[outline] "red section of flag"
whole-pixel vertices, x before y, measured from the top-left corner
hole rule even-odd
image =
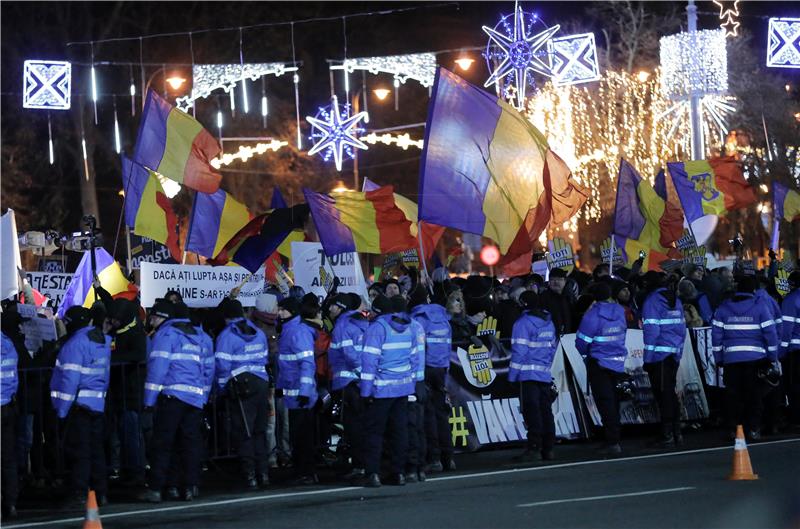
[[[225,265],[231,260],[241,244],[248,238],[259,234],[265,221],[269,216],[269,212],[255,217],[243,227],[231,238],[214,258],[207,261],[210,265],[219,266]]]
[[[182,261],[178,238],[178,220],[172,208],[171,202],[165,194],[161,192],[156,192],[156,203],[165,213],[167,229],[167,239],[165,244],[169,250],[171,255],[174,260],[180,263]]]
[[[743,175],[740,164],[736,160],[734,156],[709,159],[708,162],[714,171],[716,186],[724,195],[725,199],[725,208],[729,211],[746,208],[756,202],[756,197],[753,188],[748,184]]]
[[[221,150],[217,141],[208,131],[203,128],[194,139],[185,167],[183,184],[198,191],[210,194],[215,193],[219,188],[222,176],[210,165],[210,161],[220,154]]]
[[[381,253],[390,253],[411,249],[417,247],[417,240],[410,235],[411,223],[406,217],[404,213],[395,205],[393,186],[384,186],[376,190],[365,192],[365,198],[372,203],[376,213],[375,220],[379,236]]]
[[[418,237],[424,252],[424,257],[426,261],[431,259],[435,251],[437,244],[443,235],[446,228],[438,225],[428,223],[424,221],[420,221],[418,224]]]

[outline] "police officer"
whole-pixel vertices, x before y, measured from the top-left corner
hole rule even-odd
[[[447,402],[447,394],[446,390],[448,369],[450,364],[452,335],[448,312],[442,305],[429,303],[428,293],[423,287],[417,287],[411,297],[411,317],[422,326],[425,333],[424,377],[426,389],[425,416],[425,425],[427,452],[426,461],[432,471],[437,472],[443,469],[454,470],[455,466],[452,458],[453,448],[449,422],[450,408]]]
[[[268,411],[268,377],[266,369],[268,350],[266,335],[251,322],[245,319],[242,305],[237,299],[226,299],[220,306],[227,325],[216,339],[216,377],[220,395],[227,395],[231,404],[232,436],[240,461],[241,470],[248,488],[253,489],[269,484],[268,475],[266,430]]]
[[[294,484],[301,485],[319,483],[315,471],[315,418],[313,410],[317,397],[315,374],[316,369],[314,353],[314,344],[321,325],[319,303],[317,297],[312,294],[304,296],[302,302],[298,303],[296,298],[291,297],[280,300],[278,315],[282,322],[279,343],[278,370],[276,389],[281,391],[286,407],[289,411],[289,426],[293,460],[296,473]]]
[[[361,395],[367,402],[365,413],[365,436],[366,487],[381,487],[381,481],[379,475],[384,436],[388,425],[392,474],[387,483],[395,485],[405,485],[404,467],[406,462],[408,437],[407,426],[407,408],[408,396],[414,394],[417,365],[416,336],[409,317],[405,313],[405,300],[400,296],[394,296],[391,301],[384,296],[377,296],[373,302],[373,310],[381,314],[369,325],[365,335],[362,356]]]
[[[407,397],[408,435],[408,453],[405,471],[405,479],[408,484],[426,480],[426,465],[427,449],[425,423],[425,408],[427,400],[427,389],[425,383],[425,368],[426,338],[425,329],[419,321],[411,318],[411,327],[415,340],[413,346],[416,353],[415,385],[414,393]],[[397,311],[401,310],[406,317],[406,304],[398,301],[392,305]],[[427,294],[422,285],[417,287]]]
[[[789,422],[796,427],[800,425],[800,271],[796,270],[789,275],[789,283],[791,291],[784,299],[782,305],[782,333],[780,353],[784,383],[789,403]]]
[[[206,390],[209,378],[213,377],[213,364],[205,360],[209,354],[213,356],[213,351],[207,351],[209,340],[192,325],[188,317],[175,318],[177,307],[165,299],[156,300],[149,317],[151,326],[156,329],[149,355],[145,385],[144,404],[146,408],[155,407],[151,452],[151,472],[148,489],[139,496],[139,500],[156,503],[162,502],[161,491],[166,484],[172,449],[177,438],[180,448],[182,473],[184,477],[184,499],[188,501],[194,497],[198,487],[202,444],[202,409],[207,399]],[[186,316],[185,311],[180,309],[181,316]]]
[[[328,359],[332,373],[332,391],[342,391],[342,416],[344,440],[349,449],[352,462],[352,470],[345,476],[345,480],[364,477],[363,442],[363,404],[360,397],[358,382],[361,370],[361,349],[365,332],[369,324],[368,319],[358,310],[361,304],[361,298],[356,294],[348,294],[340,293],[334,298],[328,312],[335,321],[332,333],[332,339],[328,352]]]
[[[587,374],[592,393],[603,423],[605,439],[605,446],[600,450],[600,454],[609,455],[621,453],[619,403],[615,388],[624,371],[624,364],[627,354],[625,340],[627,327],[624,308],[611,300],[611,287],[605,281],[593,284],[590,291],[594,301],[583,317],[576,336],[576,349],[586,360]]]
[[[552,412],[551,369],[558,341],[555,326],[550,313],[542,308],[542,300],[540,295],[531,291],[526,291],[520,297],[520,303],[525,310],[513,326],[511,344],[512,352],[508,378],[510,382],[520,382],[520,397],[523,417],[527,426],[527,443],[525,451],[514,459],[521,461],[552,460],[555,437],[555,424]]]
[[[58,353],[50,384],[52,404],[59,419],[67,418],[65,429],[65,452],[70,470],[71,504],[77,507],[83,503],[90,488],[96,492],[99,505],[106,503],[107,481],[104,442],[104,417],[105,401],[110,375],[111,338],[103,333],[101,329],[90,325],[91,311],[83,307],[73,306],[67,310],[63,319],[69,337]]]
[[[658,404],[661,417],[661,438],[658,443],[667,449],[683,443],[680,425],[680,413],[676,390],[676,377],[682,355],[686,333],[686,326],[683,307],[674,290],[659,286],[645,299],[642,310],[644,353],[644,369],[648,374],[653,392]]]
[[[733,430],[737,424],[743,424],[749,440],[759,440],[763,407],[763,391],[758,376],[758,371],[777,361],[779,342],[775,320],[769,306],[755,298],[755,279],[748,276],[738,278],[736,294],[722,303],[715,313],[712,325],[712,348],[717,364],[724,366],[723,380],[725,385],[729,427]]]
[[[4,517],[16,517],[16,504],[18,493],[18,484],[16,450],[16,424],[17,420],[16,397],[19,383],[17,370],[18,354],[13,341],[3,332],[0,337],[0,401],[2,413],[2,422],[0,426],[2,479],[0,485],[2,493],[2,513]],[[18,326],[21,320],[16,312],[4,311],[2,315],[2,324],[4,328],[10,324]]]

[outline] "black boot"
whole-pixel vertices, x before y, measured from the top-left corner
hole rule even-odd
[[[167,500],[172,501],[177,501],[180,499],[180,495],[179,491],[177,487],[167,487],[165,491],[165,496]]]
[[[681,425],[680,421],[675,421],[672,426],[674,441],[676,446],[682,446],[684,443],[684,441],[681,430]]]
[[[258,485],[262,488],[266,488],[269,484],[269,479],[268,474],[267,472],[263,472],[257,476]]]
[[[251,490],[254,490],[258,488],[258,483],[256,477],[255,471],[249,471],[246,475],[246,487]]]
[[[673,424],[662,424],[662,429],[661,437],[659,441],[658,445],[663,448],[674,448],[676,443],[674,437]]]

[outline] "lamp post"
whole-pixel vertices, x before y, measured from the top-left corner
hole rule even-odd
[[[152,83],[159,74],[166,75],[166,67],[164,66],[156,70],[148,79],[143,90],[142,99],[142,107],[144,108],[148,91]],[[177,76],[172,76],[165,79],[166,83],[174,90],[176,91],[181,88],[186,81],[184,78]]]

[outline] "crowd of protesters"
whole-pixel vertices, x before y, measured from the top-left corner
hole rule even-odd
[[[269,486],[272,468],[291,468],[294,486],[318,483],[317,468],[331,452],[331,438],[338,438],[335,455],[340,478],[369,487],[424,481],[429,473],[455,470],[446,382],[454,348],[487,345],[487,333],[511,339],[491,342],[490,347],[504,347],[511,357],[509,381],[517,382],[529,439],[518,461],[549,460],[555,458],[550,369],[560,336],[575,332],[577,349],[586,360],[589,383],[603,422],[603,454],[621,454],[617,385],[624,371],[626,329],[644,330],[644,362],[662,418],[660,446],[680,446],[683,438],[675,384],[687,328],[712,326],[714,357],[724,367],[726,428],[743,423],[750,441],[800,422],[800,271],[789,274],[790,293],[782,299],[773,282],[775,267],[747,276],[722,267],[710,270],[687,263],[673,273],[639,272],[641,260],[630,269],[599,264],[591,273],[552,269],[547,280],[536,274],[500,280],[486,276],[452,277],[442,268],[425,281],[402,267],[396,276],[370,285],[367,299],[333,290],[323,300],[294,286],[286,296],[271,287],[258,297],[254,308],[243,309],[235,291],[214,309],[189,309],[176,291],[168,292],[146,311],[136,301],[113,299],[95,282],[98,301],[89,309],[72,306],[58,323],[61,337],[30,356],[14,300],[2,303],[2,496],[4,516],[15,515],[19,489],[61,485],[69,507],[81,507],[88,489],[94,489],[102,506],[112,481],[140,488],[141,501],[191,500],[200,494],[201,476],[209,456],[209,424],[221,424],[213,414],[224,407],[232,452],[238,459],[239,485],[248,491]],[[496,328],[478,333],[487,317],[496,321]]]

